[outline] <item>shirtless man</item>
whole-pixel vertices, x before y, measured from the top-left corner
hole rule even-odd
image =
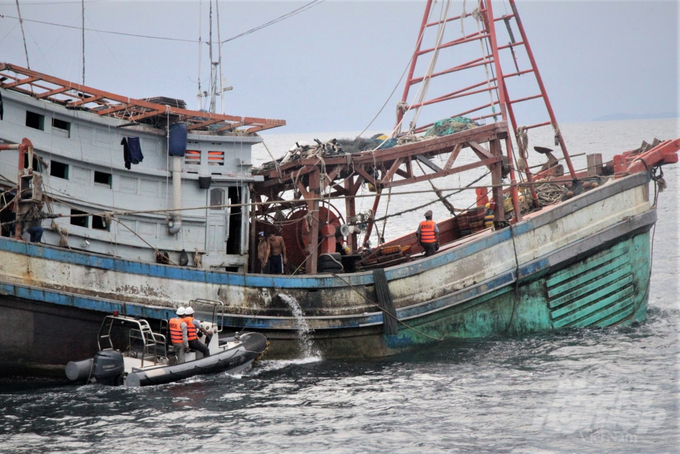
[[[268,259],[268,274],[284,274],[284,268],[287,263],[285,242],[282,237],[270,232],[268,236],[268,240],[270,251]]]

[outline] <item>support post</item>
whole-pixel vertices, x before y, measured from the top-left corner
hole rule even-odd
[[[353,186],[354,176],[351,176],[344,180],[344,186],[347,191],[347,194],[345,200],[345,209],[347,218],[347,222],[356,215],[355,199],[356,191],[353,191]],[[357,247],[357,233],[353,233],[348,236],[347,240],[348,246],[351,251],[355,251]]]
[[[319,169],[317,167],[309,176],[309,183],[308,187],[310,196],[312,200],[307,200],[308,213],[310,216],[309,228],[307,242],[309,250],[307,251],[308,257],[306,264],[306,274],[316,274],[318,261],[319,223],[318,219],[319,215],[320,179]]]
[[[495,203],[494,218],[494,224],[496,229],[500,229],[505,220],[505,213],[503,201],[502,174],[502,162],[499,161],[490,165],[492,180],[492,199]],[[497,138],[489,142],[490,152],[495,156],[502,157],[502,152],[500,142]]]

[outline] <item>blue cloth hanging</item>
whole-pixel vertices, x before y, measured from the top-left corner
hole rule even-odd
[[[130,169],[132,164],[138,164],[143,161],[143,155],[141,150],[141,146],[139,137],[124,137],[121,142],[124,148],[124,154],[125,168]]]

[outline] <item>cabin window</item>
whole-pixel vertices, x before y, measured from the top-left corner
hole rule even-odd
[[[222,205],[224,205],[225,197],[225,193],[223,189],[215,188],[210,191],[210,203],[211,209],[218,210],[223,209]]]
[[[28,111],[26,113],[26,126],[35,129],[44,130],[44,115]]]
[[[89,217],[86,212],[75,209],[71,209],[71,213],[70,224],[73,225],[87,228],[89,225]]]
[[[185,155],[185,165],[200,165],[201,163],[201,154],[200,150],[186,150]]]
[[[208,154],[208,164],[211,165],[215,165],[224,166],[225,157],[224,155],[224,151],[209,151]]]
[[[94,182],[97,184],[105,185],[109,187],[113,186],[112,185],[112,178],[111,174],[104,172],[95,171],[94,174]]]
[[[93,215],[92,218],[92,229],[103,230],[109,231],[110,229],[109,225],[105,222],[105,219],[101,216]]]
[[[54,128],[55,132],[58,132],[66,135],[66,137],[70,137],[70,133],[71,123],[66,121],[54,118],[52,120],[52,127]]]
[[[50,175],[55,177],[64,179],[68,179],[69,175],[69,165],[56,161],[52,160],[50,167]]]

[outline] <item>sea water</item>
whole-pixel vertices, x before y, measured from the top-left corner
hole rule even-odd
[[[408,453],[489,452],[529,453],[678,452],[679,440],[678,376],[680,309],[678,305],[678,212],[680,165],[664,168],[668,188],[658,197],[658,222],[654,231],[652,278],[647,319],[640,324],[602,329],[567,330],[538,336],[460,342],[448,341],[411,353],[383,359],[356,361],[331,361],[313,356],[292,361],[264,360],[242,376],[221,374],[188,379],[177,383],[143,388],[110,388],[92,385],[76,386],[53,381],[5,380],[0,387],[0,453],[205,452],[311,453],[398,452]],[[637,148],[642,140],[679,138],[677,119],[561,125],[572,154],[602,152],[606,161],[616,152]],[[328,139],[351,134],[267,135],[268,148],[285,151],[297,140]],[[391,237],[413,229],[422,216],[422,210],[390,218],[386,231]],[[427,197],[419,193],[390,204],[400,210],[422,204]],[[448,181],[435,181],[441,189],[466,185],[464,177],[455,176]],[[431,206],[439,220],[447,214],[440,203]],[[549,136],[529,144],[550,146],[553,138]],[[259,149],[257,159],[266,160],[266,150]]]

